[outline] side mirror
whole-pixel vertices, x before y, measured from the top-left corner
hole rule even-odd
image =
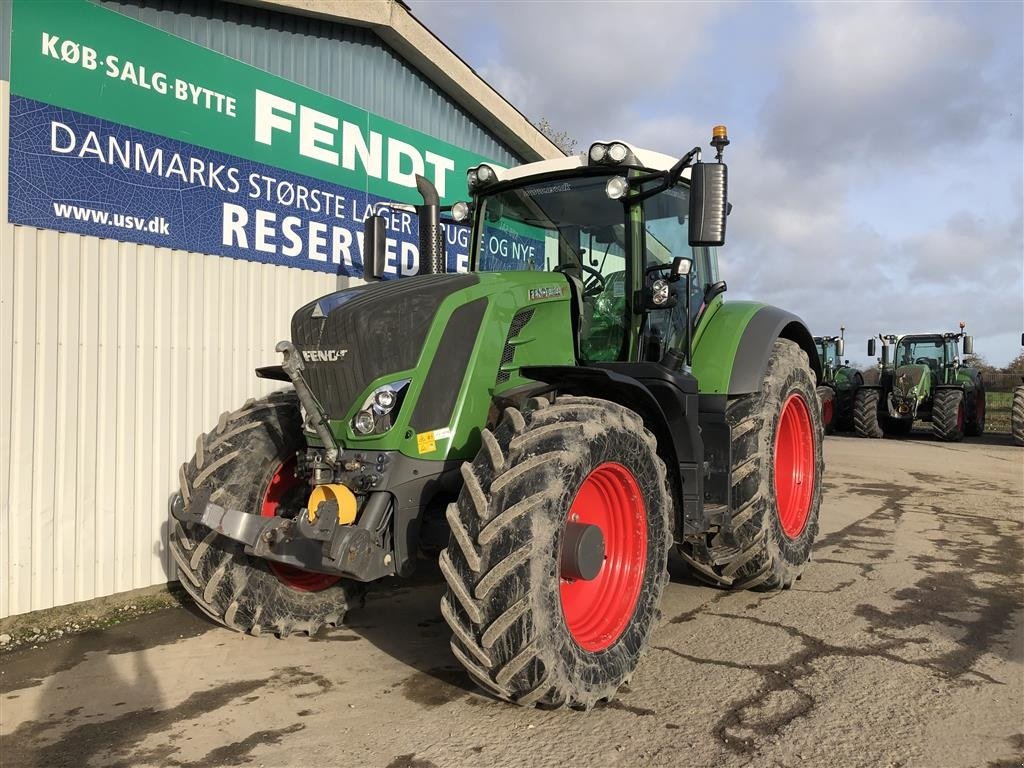
[[[837,357],[843,357],[845,350],[845,345],[843,339],[837,339]]]
[[[968,355],[973,354],[973,336],[965,335],[963,339],[963,351],[964,355]]]
[[[386,229],[384,216],[376,215],[371,215],[364,220],[363,253],[363,277],[366,282],[383,279],[386,263]]]
[[[868,340],[867,345],[867,353],[868,357],[876,357],[876,340],[872,338]]]
[[[698,163],[691,165],[691,172],[689,202],[689,243],[691,247],[713,247],[725,245],[727,204],[727,166],[723,163]]]

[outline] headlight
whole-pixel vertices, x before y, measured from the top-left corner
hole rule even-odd
[[[469,206],[466,202],[460,201],[452,205],[451,214],[454,221],[459,222],[466,221],[469,217],[470,211]]]
[[[409,378],[388,383],[373,390],[363,402],[353,419],[352,426],[355,432],[362,435],[381,434],[391,429],[407,390],[410,383]]]
[[[589,159],[592,164],[612,165],[627,164],[636,164],[636,160],[633,155],[629,147],[624,143],[620,141],[616,141],[608,144],[598,143],[591,145],[589,152]]]
[[[627,146],[621,143],[613,143],[608,149],[608,159],[616,163],[620,163],[625,160],[629,152]]]
[[[471,190],[477,185],[478,181],[478,174],[476,168],[470,169],[467,173],[467,187]]]
[[[394,392],[389,389],[381,389],[374,394],[373,401],[375,408],[379,409],[381,413],[385,414],[390,412],[394,406],[397,398]]]
[[[652,288],[651,300],[654,305],[659,306],[663,306],[668,302],[670,295],[670,286],[667,280],[663,279],[659,279],[654,281]]]
[[[480,165],[477,169],[477,175],[478,179],[481,184],[488,184],[495,180],[496,175],[493,169],[487,165]]]
[[[358,412],[354,420],[354,426],[357,432],[364,434],[369,434],[373,432],[376,424],[376,421],[372,412],[368,410]]]
[[[629,190],[629,182],[623,177],[617,176],[612,178],[607,182],[605,191],[608,198],[612,200],[618,200],[625,196]]]

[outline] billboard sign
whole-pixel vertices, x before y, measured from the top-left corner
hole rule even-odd
[[[13,223],[346,275],[362,272],[362,222],[371,206],[382,201],[419,202],[414,176],[422,174],[434,183],[445,205],[467,197],[465,169],[490,160],[84,0],[15,0],[12,39],[9,180],[9,219]],[[388,216],[389,271],[396,276],[418,272],[418,227],[414,215],[396,212]],[[469,236],[467,228],[450,225],[447,229],[449,269],[465,268]]]

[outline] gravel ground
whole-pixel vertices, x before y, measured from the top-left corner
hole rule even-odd
[[[1024,764],[1024,453],[1001,436],[947,446],[917,435],[905,441],[869,441],[837,437],[826,439],[827,483],[820,538],[805,577],[788,593],[728,593],[698,585],[678,571],[666,591],[663,622],[646,659],[616,700],[587,713],[517,709],[476,692],[447,649],[448,634],[438,610],[442,579],[429,565],[411,582],[373,590],[364,607],[350,612],[348,625],[311,639],[251,638],[213,626],[187,607],[165,608],[105,629],[71,634],[0,656],[0,731],[3,766],[221,766],[385,766],[392,768],[467,766],[743,766],[1007,766]]]

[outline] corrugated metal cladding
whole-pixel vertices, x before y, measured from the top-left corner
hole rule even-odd
[[[276,362],[275,342],[288,336],[292,310],[336,288],[345,279],[319,273],[7,224],[8,177],[4,166],[0,184],[0,617],[163,583],[173,575],[165,534],[169,498],[177,489],[177,468],[192,455],[197,434],[214,426],[220,413],[281,385],[254,378],[253,367]],[[0,158],[9,156],[9,84],[0,82]]]
[[[223,2],[204,2],[200,0],[98,0],[99,4],[246,63],[494,160],[499,164],[511,166],[523,162],[483,126],[387,46],[370,30],[323,20]]]

